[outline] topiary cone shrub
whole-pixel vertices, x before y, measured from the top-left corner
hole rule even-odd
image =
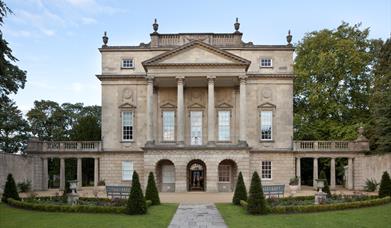
[[[379,190],[379,197],[381,198],[389,196],[391,197],[391,180],[389,175],[387,171],[385,171],[382,176],[380,185]]]
[[[329,187],[326,175],[324,171],[323,170],[320,172],[319,179],[323,179],[325,180],[324,183],[324,187],[322,189],[323,192],[327,193],[327,197],[331,197],[330,187]]]
[[[261,181],[257,172],[254,172],[252,177],[249,194],[248,201],[247,209],[248,213],[253,214],[265,214],[268,212],[266,202],[263,191]]]
[[[153,173],[154,172],[150,172],[148,177],[148,181],[146,189],[145,199],[147,200],[151,200],[153,206],[154,205],[158,205],[160,204],[160,200],[158,191],[156,186],[155,179]]]
[[[236,205],[240,205],[240,201],[242,200],[247,201],[247,191],[244,182],[243,177],[241,172],[239,172],[238,179],[236,185],[234,194],[232,202]]]
[[[133,173],[132,181],[132,185],[130,193],[128,200],[126,212],[131,215],[140,214],[146,214],[147,212],[147,207],[145,198],[144,198],[143,194],[139,180],[139,176],[135,170]]]
[[[20,198],[18,194],[16,185],[13,177],[11,173],[9,173],[7,177],[7,180],[4,188],[4,192],[1,200],[3,201],[1,202],[7,202],[7,199],[10,198],[17,200],[20,200]]]

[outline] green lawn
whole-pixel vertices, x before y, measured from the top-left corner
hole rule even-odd
[[[118,215],[114,214],[87,214],[48,212],[31,211],[27,210],[13,208],[0,202],[0,228],[17,227],[63,227],[108,227],[112,228],[121,227],[167,227],[169,224],[177,208],[177,204],[165,204],[157,206],[148,207],[148,214],[143,216]]]
[[[238,228],[243,227],[248,228],[255,227],[259,228],[268,227],[276,228],[281,227],[327,227],[331,228],[342,227],[354,228],[363,227],[391,227],[391,204],[367,208],[338,211],[315,213],[299,214],[255,216],[246,214],[245,210],[238,206],[234,206],[231,204],[218,204],[216,205],[223,217],[226,223],[229,227]]]

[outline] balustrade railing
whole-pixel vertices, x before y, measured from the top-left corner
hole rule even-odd
[[[27,151],[34,152],[57,152],[55,151],[64,152],[96,152],[101,151],[101,141],[31,141],[28,145]]]
[[[352,151],[356,149],[356,142],[352,141],[294,141],[293,145],[293,149],[296,151],[348,151]]]

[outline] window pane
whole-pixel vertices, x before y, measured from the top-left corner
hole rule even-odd
[[[125,111],[126,112],[122,112],[122,128],[123,140],[133,140],[133,112]]]
[[[132,180],[133,170],[133,162],[131,161],[122,161],[122,179],[125,180]]]
[[[163,140],[168,141],[174,141],[175,139],[175,113],[172,111],[167,111],[163,112]]]
[[[261,66],[264,67],[272,67],[272,59],[268,59],[264,58],[266,59],[261,59]]]
[[[218,114],[218,136],[220,141],[226,141],[230,140],[230,112],[228,111],[219,111]]]
[[[260,128],[261,132],[261,139],[265,139],[270,140],[272,139],[272,112],[270,111],[262,111],[261,114],[261,124]]]
[[[122,62],[122,67],[125,68],[132,68],[133,66],[133,60],[131,59],[123,59]]]
[[[230,181],[231,167],[230,165],[219,165],[218,172],[219,170],[219,182],[228,182]]]
[[[271,171],[272,169],[271,165],[271,161],[262,161],[261,168],[261,178],[264,179],[272,179],[272,175]]]
[[[171,183],[175,183],[175,167],[172,165],[163,165],[162,167],[162,171],[163,175],[162,182],[166,184]]]
[[[191,145],[202,145],[202,112],[198,111],[193,111],[190,113],[191,131]]]

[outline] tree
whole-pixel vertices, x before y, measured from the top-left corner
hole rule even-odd
[[[381,198],[389,196],[391,197],[391,180],[389,175],[387,171],[385,171],[382,176],[380,185],[379,190],[379,197]]]
[[[369,114],[369,97],[372,84],[372,69],[379,44],[379,40],[372,40],[368,39],[369,29],[361,29],[360,24],[351,26],[347,23],[343,22],[337,29],[333,30],[326,29],[309,33],[298,44],[296,48],[297,55],[294,66],[296,76],[294,80],[294,117],[295,139],[314,140],[331,140],[340,139],[349,140],[356,139],[357,135],[356,131],[359,126],[368,122]]]
[[[243,177],[241,172],[240,171],[238,177],[237,181],[233,198],[232,202],[236,205],[240,205],[240,201],[242,200],[247,201],[247,192],[246,187],[244,183]]]
[[[323,192],[327,193],[327,196],[330,197],[331,195],[330,189],[327,179],[325,172],[322,169],[319,175],[319,179],[323,179],[324,181],[324,187],[322,189]]]
[[[388,39],[384,44],[380,50],[377,63],[374,68],[374,86],[373,91],[370,102],[371,106],[371,119],[373,124],[371,126],[372,135],[370,139],[372,149],[374,149],[378,152],[383,153],[387,152],[391,152],[391,39]]]
[[[3,34],[0,30],[0,98],[2,102],[9,101],[8,95],[12,94],[12,93],[16,94],[19,89],[23,89],[26,81],[26,71],[21,70],[15,65],[12,64],[19,60],[12,55],[12,50],[8,46],[8,42],[3,38]],[[0,26],[4,25],[4,19],[8,14],[12,14],[12,12],[2,0],[0,0]]]
[[[247,211],[251,214],[265,214],[268,212],[266,202],[263,191],[261,181],[257,172],[255,171],[253,174],[251,182],[248,200]]]
[[[19,151],[23,151],[27,145],[27,141],[29,137],[29,126],[27,121],[23,117],[21,111],[17,109],[14,102],[0,99],[0,150],[9,153],[15,153]]]
[[[160,204],[160,200],[158,191],[156,186],[155,179],[153,173],[154,172],[150,172],[148,177],[148,181],[146,189],[145,198],[147,200],[151,200],[153,206],[154,205],[158,205]]]
[[[132,214],[130,215],[139,214],[146,214],[147,212],[147,207],[145,199],[143,195],[143,194],[139,180],[139,176],[135,170],[133,173],[132,181],[132,185],[127,205],[127,214]]]
[[[59,104],[53,101],[45,100],[35,101],[34,106],[27,114],[28,121],[30,122],[32,133],[37,135],[40,140],[64,140],[67,138],[66,125],[66,114]]]
[[[13,177],[11,173],[9,173],[7,177],[7,180],[4,188],[4,192],[2,198],[2,202],[7,202],[7,199],[10,198],[17,200],[20,200],[20,198],[18,194],[16,185]]]
[[[70,131],[70,139],[76,141],[97,141],[101,140],[101,128],[99,124],[99,120],[94,116],[83,116],[85,117],[81,117],[75,125]]]

